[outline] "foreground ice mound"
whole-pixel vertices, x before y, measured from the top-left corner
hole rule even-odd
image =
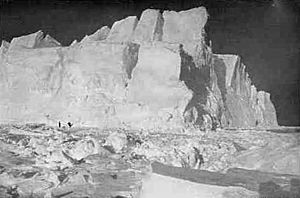
[[[48,124],[55,125],[59,122],[70,122],[82,126],[94,126],[106,128],[115,127],[148,128],[181,128],[191,125],[209,129],[219,127],[269,127],[277,125],[276,113],[268,93],[261,91],[257,91],[251,81],[239,56],[235,55],[223,55],[213,54],[210,46],[206,45],[204,27],[207,21],[208,15],[204,6],[181,12],[166,11],[162,13],[157,10],[148,9],[143,12],[139,21],[135,15],[114,23],[111,29],[105,26],[93,34],[86,37],[80,42],[67,47],[61,47],[57,41],[49,36],[44,37],[42,31],[13,39],[11,43],[3,42],[0,49],[0,123],[23,122],[43,122]]]

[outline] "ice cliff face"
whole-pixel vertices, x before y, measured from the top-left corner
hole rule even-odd
[[[71,122],[81,126],[151,128],[181,128],[192,125],[204,128],[229,127],[268,127],[277,125],[276,113],[268,93],[256,90],[238,56],[213,54],[211,48],[205,44],[205,34],[204,29],[208,16],[205,8],[201,7],[181,12],[170,11],[145,10],[139,20],[134,15],[114,23],[111,29],[106,26],[101,28],[92,35],[87,36],[79,42],[73,42],[69,47],[63,47],[56,40],[49,36],[44,36],[41,31],[28,35],[15,38],[9,43],[3,41],[0,50],[0,123],[23,122],[44,122],[55,125],[59,122]]]

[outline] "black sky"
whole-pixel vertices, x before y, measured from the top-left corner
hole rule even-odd
[[[300,25],[300,1],[296,0],[205,0],[104,0],[69,1],[63,0],[0,0],[0,39],[9,41],[14,37],[35,32],[40,29],[54,37],[64,45],[68,45],[75,39],[80,40],[84,35],[92,33],[104,25],[112,26],[113,22],[130,15],[140,16],[142,10],[148,8],[169,9],[177,11],[203,5],[207,7],[210,17],[206,28],[209,37],[213,43],[213,52],[218,53],[239,54],[246,65],[253,82],[259,90],[264,90],[271,93],[271,98],[275,105],[280,125],[300,125]]]

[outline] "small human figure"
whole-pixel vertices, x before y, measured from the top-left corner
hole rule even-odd
[[[204,159],[202,154],[200,154],[200,152],[198,148],[194,147],[193,148],[195,153],[196,165],[196,169],[200,169],[201,165],[204,164]]]
[[[61,128],[61,122],[59,120],[58,125],[58,127]]]
[[[67,125],[71,128],[73,125],[71,122],[68,122]]]

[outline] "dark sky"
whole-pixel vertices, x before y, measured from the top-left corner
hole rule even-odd
[[[210,17],[206,28],[209,37],[213,42],[213,52],[218,53],[240,54],[253,81],[259,90],[264,90],[271,93],[271,98],[275,105],[280,125],[300,125],[300,25],[300,0],[192,0],[97,0],[76,1],[56,0],[0,0],[0,39],[10,41],[13,37],[31,33],[41,29],[55,38],[64,45],[68,45],[75,39],[80,40],[84,35],[93,33],[102,26],[107,25],[111,26],[113,22],[130,15],[140,16],[143,9],[150,8],[181,10],[203,5],[207,7]]]

